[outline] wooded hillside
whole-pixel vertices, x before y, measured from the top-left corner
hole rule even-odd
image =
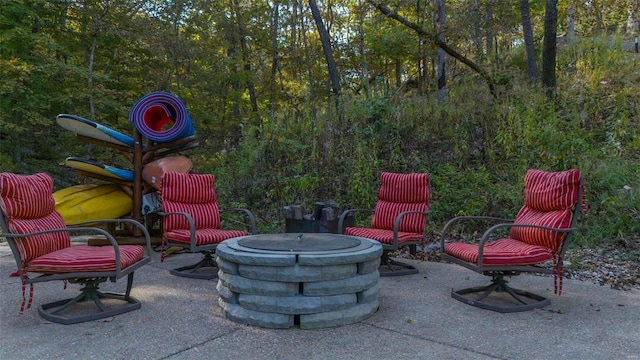
[[[439,231],[445,220],[460,213],[513,217],[521,204],[522,177],[528,167],[554,171],[578,167],[586,177],[590,215],[578,238],[582,245],[624,239],[640,232],[640,141],[638,126],[640,70],[636,42],[639,12],[637,0],[564,1],[436,0],[390,1],[340,0],[328,2],[211,0],[149,1],[0,0],[0,170],[22,173],[47,172],[54,176],[58,189],[84,181],[61,164],[67,156],[84,156],[124,167],[128,162],[116,152],[75,141],[73,134],[55,125],[57,113],[77,114],[130,135],[129,111],[138,98],[153,91],[169,91],[185,102],[201,146],[188,152],[198,172],[216,174],[220,203],[250,208],[257,213],[262,231],[283,230],[282,206],[335,199],[341,207],[372,207],[380,171],[430,172],[432,183],[432,231]]]

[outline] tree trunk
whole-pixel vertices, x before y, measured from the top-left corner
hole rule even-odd
[[[329,34],[324,24],[315,0],[309,0],[311,11],[318,30],[324,53],[327,62],[329,75],[331,83],[332,92],[338,107],[340,103],[341,88],[336,64],[332,54],[331,42]]]
[[[494,19],[493,18],[493,0],[487,0],[486,6],[485,19],[485,33],[486,51],[486,55],[489,60],[493,59],[493,42],[494,38],[493,23]]]
[[[92,42],[91,46],[89,50],[88,59],[88,77],[87,88],[89,96],[89,102],[90,120],[96,120],[95,113],[95,104],[93,88],[93,71],[95,55],[96,50],[97,46],[97,31],[92,38]]]
[[[276,80],[278,65],[278,41],[277,36],[279,24],[279,3],[275,2],[273,6],[272,15],[272,34],[271,38],[272,44],[272,61],[270,81],[270,94],[269,101],[271,116],[273,116],[275,112],[275,108]]]
[[[575,36],[575,20],[574,16],[575,14],[575,10],[572,6],[567,9],[567,35],[566,33],[567,42],[570,42],[574,40]]]
[[[238,35],[240,39],[242,55],[242,59],[244,64],[243,67],[244,71],[248,74],[253,75],[251,67],[249,60],[249,52],[246,40],[246,32],[244,28],[244,23],[242,14],[238,0],[233,0],[234,9],[235,9],[238,32]],[[249,79],[246,83],[247,89],[249,93],[250,101],[253,114],[258,112],[257,98],[253,81],[253,76],[248,76]]]
[[[472,41],[475,48],[476,56],[474,56],[475,60],[482,59],[483,55],[482,38],[481,36],[482,32],[481,27],[481,23],[475,19],[479,19],[479,14],[481,13],[480,8],[479,0],[473,0],[472,5],[470,9],[472,15],[471,18],[473,19],[472,30]]]
[[[629,6],[627,22],[627,32],[633,35],[637,35],[639,31],[638,10],[638,0],[629,0]]]
[[[300,22],[301,30],[305,61],[307,74],[308,86],[309,90],[307,95],[310,103],[309,110],[312,115],[312,119],[315,119],[317,111],[316,106],[316,101],[313,101],[316,95],[315,92],[315,80],[314,75],[312,69],[312,63],[310,55],[309,40],[308,42],[307,35],[308,28],[306,25],[305,17],[300,15]]]
[[[401,61],[398,57],[394,59],[395,71],[395,89],[398,90],[402,85],[402,70]]]
[[[556,44],[557,8],[557,0],[547,0],[546,3],[544,23],[544,34],[542,60],[542,87],[549,98],[553,97],[555,92],[556,80],[555,72],[556,58]]]
[[[591,4],[594,11],[594,14],[596,22],[596,28],[597,34],[604,34],[606,33],[606,29],[604,23],[603,16],[603,12],[600,6],[602,5],[597,2],[598,1],[594,2],[592,0]]]
[[[535,57],[533,34],[533,27],[530,15],[529,2],[528,0],[520,0],[521,22],[522,22],[524,43],[525,47],[526,55],[527,72],[528,76],[531,81],[535,81],[537,77],[537,69]]]
[[[235,30],[232,24],[230,19],[225,15],[223,15],[225,25],[223,28],[225,29],[224,38],[226,42],[227,46],[227,57],[230,59],[231,67],[232,80],[231,85],[234,93],[238,92],[240,89],[240,85],[237,79],[238,78],[237,73],[238,72],[235,59],[236,53],[237,35]],[[232,112],[233,116],[237,118],[240,114],[240,107],[236,96],[234,94],[232,104]]]
[[[362,79],[365,79],[364,83],[365,93],[366,98],[370,98],[370,87],[368,79],[369,79],[369,75],[365,44],[365,37],[363,25],[364,21],[364,11],[358,11],[359,35],[359,43],[360,51],[362,58]],[[363,10],[362,2],[363,1],[359,0],[359,4],[358,8]]]
[[[446,77],[445,68],[446,64],[445,53],[443,49],[439,47],[436,52],[437,74],[437,84],[438,88],[437,93],[437,99],[440,104],[445,103],[446,93]],[[437,33],[436,35],[439,41],[444,42],[445,40],[442,31],[445,25],[445,0],[437,0],[436,3],[437,10],[436,25]]]

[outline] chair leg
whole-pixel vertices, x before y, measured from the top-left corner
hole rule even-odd
[[[45,304],[38,307],[38,311],[41,317],[49,321],[66,325],[95,320],[110,317],[134,310],[138,309],[142,306],[139,301],[129,295],[132,287],[133,273],[129,273],[128,278],[126,292],[123,294],[99,291],[99,283],[106,281],[106,278],[99,278],[90,280],[84,279],[81,280],[84,286],[78,296]],[[87,301],[92,301],[99,310],[89,313],[73,314],[76,304]],[[114,299],[124,302],[120,305],[108,306],[103,303],[101,299]]]
[[[384,251],[381,257],[380,275],[381,277],[388,276],[396,276],[414,274],[418,273],[418,269],[411,265],[401,262],[395,260],[390,257],[388,251]]]
[[[508,281],[504,280],[504,275],[499,274],[493,276],[492,283],[487,286],[469,288],[451,292],[451,296],[455,299],[473,306],[502,313],[521,312],[544,307],[550,304],[550,299],[523,290],[515,289],[507,285]],[[511,297],[502,297],[491,303],[483,300],[490,295],[497,293],[506,293]],[[499,301],[511,303],[502,305],[497,304]],[[481,294],[475,297],[465,295],[469,294]],[[518,304],[513,304],[514,299]]]
[[[218,266],[213,256],[214,252],[211,251],[206,252],[202,260],[195,264],[182,267],[170,270],[170,273],[177,276],[190,278],[201,279],[208,279],[206,280],[214,279],[218,277]],[[205,270],[207,271],[199,271],[201,269]]]

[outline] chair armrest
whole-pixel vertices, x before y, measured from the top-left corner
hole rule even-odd
[[[133,219],[102,219],[86,222],[77,223],[68,225],[74,227],[73,229],[69,229],[71,232],[76,230],[75,226],[80,226],[94,224],[107,224],[111,223],[120,224],[128,224],[136,227],[141,230],[145,237],[145,252],[146,256],[151,256],[151,244],[150,235],[146,227],[141,223]]]
[[[490,222],[511,223],[514,221],[511,219],[506,219],[497,217],[485,216],[461,216],[453,218],[446,223],[441,233],[441,245],[440,247],[441,253],[444,253],[444,249],[446,242],[448,233],[452,227],[458,223],[462,223],[466,221],[481,221]]]
[[[424,211],[404,211],[406,212],[401,212],[396,218],[394,221],[393,230],[393,246],[397,248],[398,244],[398,237],[399,227],[403,217],[409,214],[422,214],[426,216],[428,216],[428,215],[430,211],[422,212]]]
[[[343,229],[344,224],[344,220],[350,215],[352,215],[357,212],[368,212],[372,214],[373,213],[373,209],[347,209],[340,215],[338,223],[338,234],[344,234],[344,227]]]
[[[249,210],[248,209],[236,208],[230,208],[232,209],[221,210],[219,211],[228,213],[235,212],[241,213],[245,215],[248,219],[251,227],[251,235],[256,234],[256,222],[254,214]]]
[[[167,216],[172,215],[184,216],[188,222],[190,234],[190,244],[191,248],[195,248],[196,246],[196,239],[195,235],[196,231],[195,224],[191,215],[185,212],[165,212],[159,211],[156,215],[163,217]]]
[[[116,272],[116,277],[119,277],[121,272],[120,252],[118,243],[113,236],[108,232],[106,230],[94,227],[78,227],[74,228],[53,229],[42,231],[22,234],[0,233],[0,237],[3,237],[7,239],[10,247],[18,265],[18,269],[21,276],[22,268],[22,261],[16,247],[15,243],[16,239],[26,238],[39,235],[57,233],[65,232],[70,233],[94,233],[105,236],[105,237],[109,242],[112,247],[114,247]]]

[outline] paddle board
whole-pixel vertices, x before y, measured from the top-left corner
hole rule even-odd
[[[133,205],[133,201],[131,197],[117,185],[113,184],[84,184],[69,187],[54,192],[55,208],[62,217],[65,223],[69,224],[104,219],[116,219],[128,214],[132,211]]]
[[[56,122],[62,127],[79,135],[115,144],[129,147],[133,147],[134,143],[133,138],[93,121],[76,116],[67,114],[59,114],[56,118]]]
[[[127,181],[134,181],[134,172],[129,170],[122,169],[103,164],[93,160],[74,157],[68,157],[65,161],[65,165],[75,169],[80,170],[94,174],[105,176],[116,179]]]
[[[162,176],[165,172],[172,171],[184,173],[188,173],[193,167],[191,160],[184,156],[173,156],[156,160],[149,163],[144,166],[142,172],[142,179],[154,188],[160,190],[162,180]]]

